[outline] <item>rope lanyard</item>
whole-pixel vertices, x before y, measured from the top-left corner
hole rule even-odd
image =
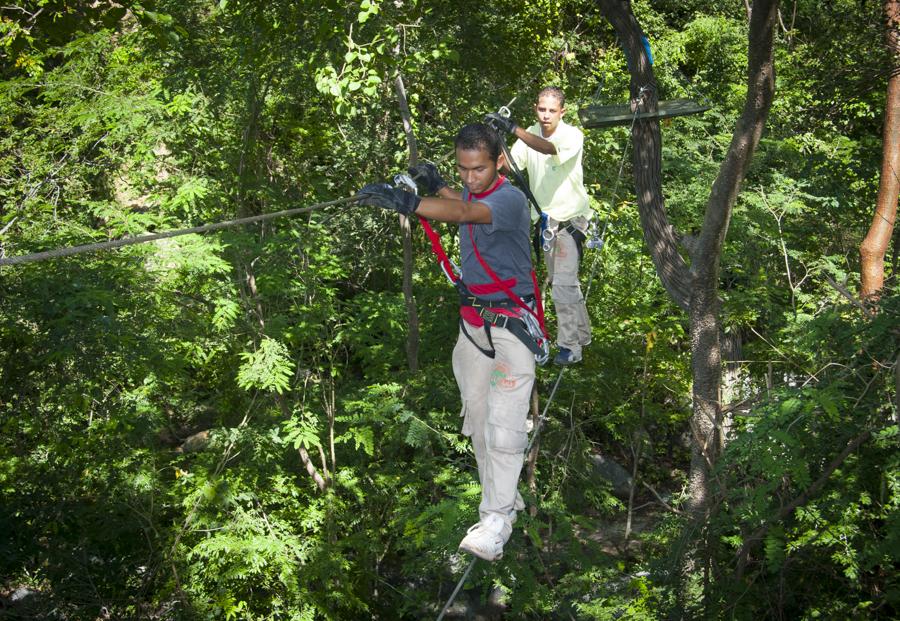
[[[536,198],[530,188],[529,183],[525,180],[524,176],[514,160],[506,144],[505,140],[501,139],[500,144],[509,169],[511,173],[515,178],[519,187],[526,195],[539,215],[543,217],[543,212]]]
[[[444,248],[438,234],[424,217],[418,216],[421,225],[424,232],[430,243],[432,251],[438,260],[439,266],[452,285],[456,285],[460,282],[459,271],[458,267],[450,260]]]

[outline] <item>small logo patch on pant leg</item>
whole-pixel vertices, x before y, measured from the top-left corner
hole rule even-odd
[[[510,376],[510,368],[505,362],[497,362],[491,374],[491,378],[490,382],[492,387],[508,390],[515,388],[517,384],[517,380]]]

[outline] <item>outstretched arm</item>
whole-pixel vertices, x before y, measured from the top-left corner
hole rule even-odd
[[[427,219],[453,223],[463,223],[488,224],[492,222],[492,216],[490,208],[485,204],[478,202],[467,202],[451,197],[444,197],[445,192],[441,191],[441,197],[423,197],[414,213]],[[445,194],[453,194],[452,189]]]
[[[550,155],[556,155],[557,151],[554,144],[540,136],[530,133],[520,126],[516,126],[514,131],[512,132],[514,136],[522,141],[529,147],[543,154]]]
[[[431,220],[454,223],[488,224],[492,222],[492,214],[490,209],[485,203],[464,201],[453,197],[454,191],[443,188],[439,191],[440,197],[421,197],[411,192],[382,183],[376,183],[367,185],[360,189],[358,203],[365,205],[371,205],[399,212],[407,216],[415,214]]]
[[[458,200],[462,200],[462,193],[449,187],[450,186],[445,186],[437,192],[439,197],[447,199]]]

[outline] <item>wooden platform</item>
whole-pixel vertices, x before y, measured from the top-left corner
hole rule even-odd
[[[582,126],[587,129],[599,128],[620,125],[630,125],[634,116],[629,104],[623,105],[590,105],[579,110],[578,113]],[[657,112],[642,112],[637,114],[637,119],[657,119],[701,113],[710,109],[709,105],[702,105],[690,99],[676,99],[659,101]]]

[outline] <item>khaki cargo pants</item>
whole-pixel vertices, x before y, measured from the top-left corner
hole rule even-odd
[[[530,407],[530,398],[535,377],[535,357],[525,345],[506,329],[491,327],[491,336],[496,353],[492,360],[470,342],[461,329],[453,352],[452,363],[462,400],[463,434],[471,438],[477,463],[482,495],[479,511],[482,520],[492,513],[501,515],[506,523],[501,534],[506,542],[509,538],[516,511],[523,509],[524,504],[517,488],[527,442],[526,424]],[[466,331],[480,346],[489,349],[484,329],[465,324]]]
[[[567,348],[580,357],[582,353],[582,347],[591,342],[591,333],[590,322],[579,280],[579,259],[576,243],[572,235],[555,221],[551,219],[548,225],[558,228],[549,252],[545,251],[544,256],[551,285],[551,294],[557,319],[557,346]],[[569,222],[578,230],[586,231],[588,223],[585,218],[576,218]]]

